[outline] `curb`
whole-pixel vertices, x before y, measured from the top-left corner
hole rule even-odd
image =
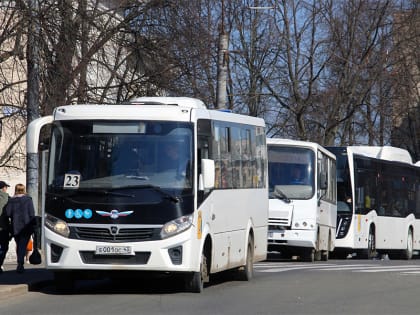
[[[37,291],[50,285],[52,285],[53,281],[54,280],[43,280],[35,281],[31,283],[23,284],[16,284],[10,285],[0,284],[0,300],[3,300],[12,297],[16,297],[16,296],[25,294],[31,291]]]
[[[9,299],[7,298],[13,297],[17,297],[15,296],[26,294],[29,290],[29,285],[27,284],[18,284],[14,285],[0,285],[0,300]]]

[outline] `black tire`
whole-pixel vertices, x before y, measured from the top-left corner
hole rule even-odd
[[[314,260],[317,261],[321,261],[322,259],[322,251],[320,250],[314,250]]]
[[[376,247],[376,241],[375,234],[373,230],[374,229],[370,229],[368,239],[368,247],[360,252],[360,255],[362,259],[372,259],[376,257],[377,256]]]
[[[321,261],[322,257],[322,251],[318,248],[320,248],[320,232],[318,229],[317,236],[317,240],[315,245],[314,254],[314,261]]]
[[[329,235],[328,242],[328,246],[327,250],[322,251],[321,254],[321,260],[324,261],[328,261],[329,257],[329,251],[331,240],[331,235]]]
[[[73,292],[74,290],[75,284],[75,280],[72,273],[63,271],[61,272],[54,272],[54,280],[57,291],[61,293],[64,293],[68,294]]]
[[[246,258],[245,265],[241,267],[237,270],[237,276],[238,280],[243,281],[249,281],[253,278],[253,274],[254,254],[254,243],[252,237],[249,237],[249,241],[248,241]]]
[[[187,291],[195,293],[199,293],[203,292],[204,288],[204,283],[209,281],[209,275],[207,263],[207,258],[203,252],[201,256],[200,271],[198,272],[194,272],[190,274],[187,275],[185,279],[185,283]]]
[[[407,237],[407,245],[405,250],[403,250],[401,257],[403,259],[407,260],[411,260],[413,256],[413,234],[411,229],[409,229]]]

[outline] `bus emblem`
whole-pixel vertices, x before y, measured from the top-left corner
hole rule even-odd
[[[116,226],[111,226],[110,231],[111,235],[115,235],[113,236],[117,235],[118,231],[118,227]]]
[[[120,217],[124,217],[129,215],[133,213],[133,211],[127,211],[119,212],[119,210],[115,209],[114,209],[109,212],[105,211],[94,211],[101,216],[105,217],[109,217],[112,219],[117,219]]]

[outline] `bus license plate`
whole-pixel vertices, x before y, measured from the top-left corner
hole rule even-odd
[[[134,253],[131,246],[96,246],[95,256],[96,255],[134,255]]]

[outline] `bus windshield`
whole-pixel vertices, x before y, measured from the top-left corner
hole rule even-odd
[[[80,121],[60,121],[55,123],[52,130],[48,182],[49,191],[93,189],[117,189],[141,187],[152,187],[160,189],[169,189],[176,193],[185,192],[192,189],[192,156],[193,152],[192,143],[193,128],[192,123],[160,121],[115,121],[111,122],[79,120]]]
[[[315,159],[315,155],[312,150],[305,148],[290,147],[282,146],[274,146],[268,145],[269,186],[270,198],[275,198],[278,196],[286,197],[292,199],[310,199],[314,193],[314,172],[315,168],[314,163]]]

